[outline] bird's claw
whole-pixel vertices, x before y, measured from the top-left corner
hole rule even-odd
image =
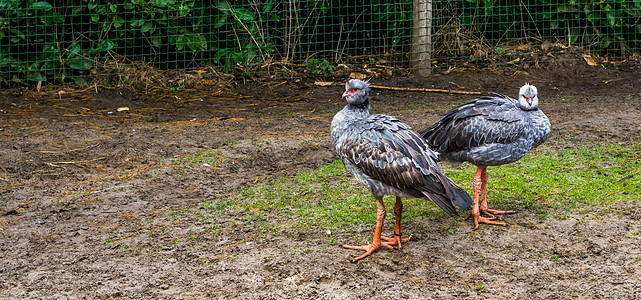
[[[506,226],[506,223],[497,222],[495,221],[491,221],[496,218],[494,217],[489,218],[478,216],[474,216],[474,222],[475,226],[474,230],[478,229],[479,223],[479,222],[482,223],[493,225],[504,226]]]
[[[342,245],[342,247],[349,249],[358,250],[362,250],[366,251],[365,253],[360,256],[353,259],[353,262],[355,262],[366,257],[372,253],[382,245],[382,243],[377,245],[373,244],[369,243],[371,244],[360,246]],[[391,247],[387,245],[384,246],[392,248]]]
[[[389,247],[387,248],[393,249],[393,245],[398,245],[398,249],[402,249],[402,243],[408,242],[411,239],[412,235],[411,235],[407,238],[401,238],[401,236],[395,236],[391,238],[389,237],[385,237],[381,236],[381,240],[382,238],[388,242],[382,242],[383,245]]]
[[[493,220],[497,218],[497,217],[491,214],[489,214],[485,212],[489,217],[484,217],[484,219],[489,220]],[[468,212],[465,217],[465,220],[469,219],[471,217],[475,215],[472,212]],[[480,213],[479,216],[480,218]]]
[[[488,215],[492,216],[495,214],[507,214],[516,213],[516,211],[512,210],[505,211],[490,209],[485,208],[487,209],[481,209],[481,211]]]
[[[411,239],[411,235],[407,238],[402,238],[399,236],[395,236],[391,238],[389,237],[381,236],[380,238],[386,241],[381,241],[377,243],[372,243],[362,246],[342,245],[343,248],[367,251],[359,257],[354,258],[353,262],[355,262],[366,257],[372,253],[376,250],[381,246],[394,250],[394,245],[398,245],[398,248],[401,249],[401,245]]]

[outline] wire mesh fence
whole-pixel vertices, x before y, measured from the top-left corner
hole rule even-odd
[[[156,0],[124,0],[107,2],[95,0],[0,0],[0,84],[74,81],[81,83],[137,71],[127,66],[142,65],[163,70],[199,69],[210,66],[223,72],[306,71],[308,75],[330,76],[340,64],[374,63],[407,69],[415,58],[410,51],[422,51],[411,46],[417,41],[416,32],[429,35],[427,51],[431,59],[445,62],[459,60],[477,62],[510,54],[515,55],[534,52],[576,51],[605,56],[629,57],[637,55],[641,47],[641,0],[522,0],[518,1],[496,0],[415,1],[402,0],[372,1],[303,0],[295,1],[255,0],[243,1]],[[417,7],[429,10],[427,22],[418,22],[413,16]],[[418,26],[427,26],[424,31],[412,31]]]

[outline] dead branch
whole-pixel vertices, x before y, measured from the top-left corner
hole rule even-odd
[[[480,95],[481,93],[482,92],[468,91],[463,91],[443,89],[416,88],[406,87],[405,88],[401,87],[391,87],[374,85],[370,85],[371,88],[380,89],[392,90],[401,91],[424,92],[431,92],[446,93],[461,94],[465,94]]]
[[[471,91],[464,91],[444,89],[435,89],[423,88],[401,87],[394,87],[375,85],[370,85],[371,88],[378,89],[392,90],[399,91],[422,92],[450,93],[453,94],[463,94],[478,95],[482,94],[481,92]],[[315,82],[314,85],[321,86],[341,85],[344,83],[324,82]]]

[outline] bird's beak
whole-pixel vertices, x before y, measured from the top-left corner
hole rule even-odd
[[[352,95],[354,91],[352,90],[347,90],[342,94],[342,98],[345,98],[351,95],[351,93]]]

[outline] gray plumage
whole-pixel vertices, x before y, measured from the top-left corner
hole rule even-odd
[[[480,167],[494,166],[514,162],[524,157],[528,152],[542,143],[548,138],[551,128],[550,122],[544,113],[538,109],[537,88],[527,83],[520,90],[518,99],[513,99],[507,96],[495,93],[491,96],[483,96],[472,100],[443,114],[441,119],[427,129],[420,133],[433,148],[441,154],[441,159],[457,162],[466,161]]]
[[[346,166],[361,184],[367,187],[378,200],[385,195],[393,195],[406,198],[427,198],[433,201],[450,216],[458,215],[451,201],[465,210],[470,207],[472,200],[468,193],[455,184],[441,172],[435,161],[437,154],[430,150],[424,139],[407,125],[394,117],[380,114],[370,116],[369,86],[367,82],[352,79],[346,83],[346,91],[344,95],[348,103],[341,111],[336,114],[331,124],[331,135],[337,151]]]

